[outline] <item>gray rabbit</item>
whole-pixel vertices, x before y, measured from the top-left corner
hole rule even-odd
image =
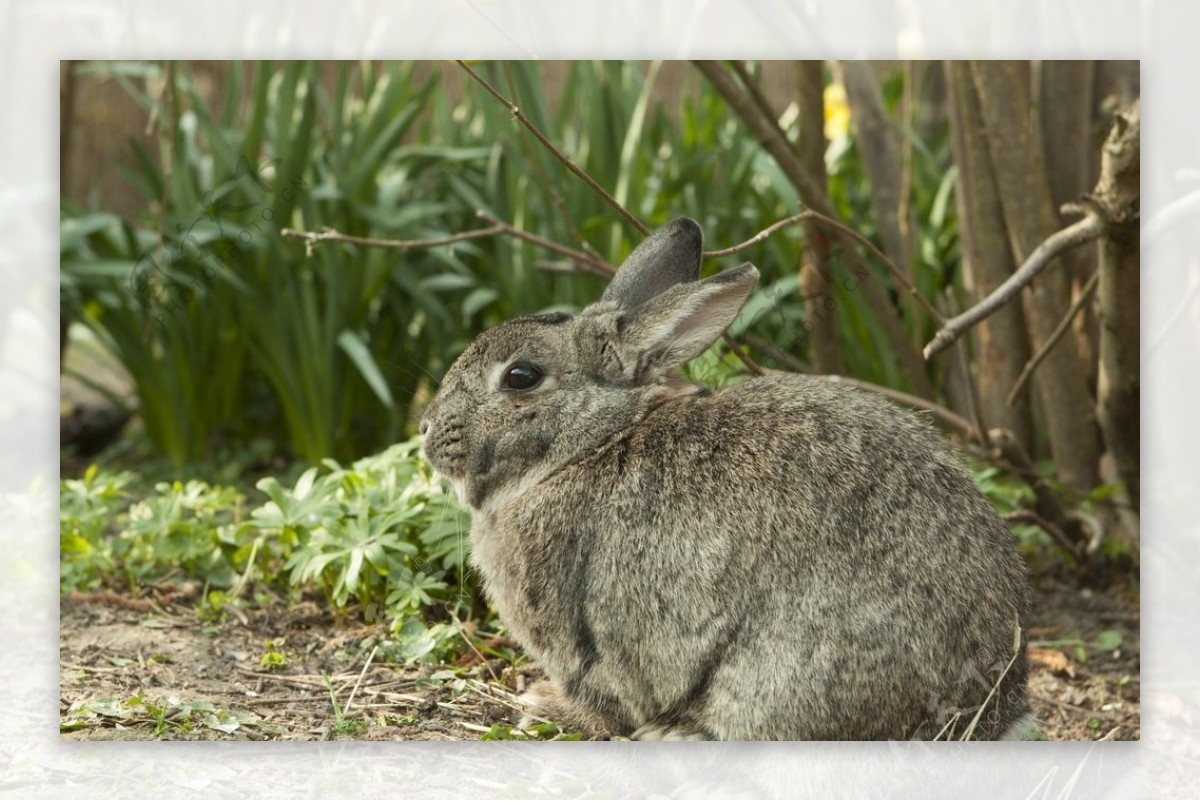
[[[681,218],[654,232],[633,251],[599,300],[578,314],[519,316],[481,334],[452,365],[421,423],[426,456],[472,510],[471,557],[504,624],[549,677],[525,696],[534,714],[575,730],[643,739],[807,740],[1022,737],[1033,731],[1026,694],[1025,623],[1028,575],[1008,530],[937,433],[921,418],[865,393],[805,375],[771,374],[716,391],[684,382],[677,368],[705,351],[734,320],[759,278],[749,263],[699,281],[703,236],[696,222]]]

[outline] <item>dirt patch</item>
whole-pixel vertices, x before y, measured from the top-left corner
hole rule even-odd
[[[1120,586],[1101,591],[1074,588],[1058,580],[1046,579],[1036,593],[1030,633],[1031,670],[1029,688],[1031,707],[1049,738],[1056,740],[1140,740],[1140,613],[1131,588]]]
[[[60,638],[60,727],[63,740],[152,739],[328,740],[349,738],[368,740],[475,740],[497,723],[510,725],[518,714],[513,691],[532,677],[532,668],[515,668],[494,659],[456,673],[439,666],[405,666],[371,658],[375,643],[387,632],[384,626],[347,626],[313,608],[265,610],[219,624],[200,623],[190,608],[173,608],[144,612],[111,603],[111,598],[88,598],[81,600],[63,599]]]
[[[521,715],[515,696],[538,677],[535,667],[515,661],[474,659],[471,667],[453,672],[442,666],[409,666],[382,661],[376,646],[387,632],[384,626],[346,625],[314,604],[258,610],[218,623],[202,623],[186,600],[151,605],[111,595],[63,597],[60,640],[60,721],[64,740],[157,739],[309,740],[460,740],[505,735]],[[1037,590],[1031,624],[1030,701],[1046,736],[1052,740],[1139,739],[1140,675],[1139,619],[1136,602],[1123,591],[1091,592],[1048,578]]]

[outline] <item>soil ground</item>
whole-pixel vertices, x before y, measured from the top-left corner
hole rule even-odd
[[[538,677],[536,667],[468,654],[463,669],[453,673],[442,666],[405,666],[372,658],[385,627],[346,624],[313,602],[237,613],[220,623],[201,622],[187,594],[149,601],[103,593],[62,597],[60,645],[60,727],[63,740],[178,739],[287,740],[476,740],[486,732],[506,734],[521,716],[516,694]],[[1064,579],[1044,577],[1036,589],[1030,633],[1030,700],[1043,732],[1049,740],[1135,740],[1140,738],[1140,653],[1138,607],[1124,590],[1080,590]],[[264,667],[263,658],[285,663]]]

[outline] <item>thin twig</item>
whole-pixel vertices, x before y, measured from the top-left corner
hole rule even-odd
[[[114,667],[92,666],[81,665],[64,661],[60,661],[60,668],[65,669],[75,670],[98,673],[120,673],[126,670],[126,667]]]
[[[1097,270],[1089,279],[1078,296],[1053,332],[1024,366],[1007,398],[1006,402],[1009,407],[1014,406],[1016,399],[1032,374],[1061,338],[1068,329],[1072,321],[1091,298],[1098,285],[1099,273]]]
[[[1093,241],[1104,234],[1107,224],[1094,210],[1079,221],[1051,235],[1036,248],[1018,269],[986,298],[962,314],[945,323],[933,339],[925,346],[924,355],[928,360],[939,353],[973,327],[997,311],[1012,299],[1058,256],[1069,249]]]
[[[771,107],[769,102],[758,86],[750,72],[747,64],[733,59],[730,63],[753,101],[764,117],[772,120],[778,128],[779,118]]]
[[[784,228],[814,217],[817,213],[810,211],[805,211],[781,220],[762,230],[749,239],[735,246],[718,250],[706,251],[702,254],[703,258],[719,258],[732,255],[760,243],[778,231]]]
[[[967,411],[978,433],[980,442],[986,449],[990,444],[990,434],[982,413],[982,408],[978,398],[978,391],[970,367],[969,360],[964,341],[957,341],[954,346],[958,369],[961,374],[966,396]],[[951,312],[957,312],[957,304],[952,287],[946,287],[942,296],[942,300],[947,310]]]
[[[797,190],[803,203],[816,211],[811,219],[819,219],[838,230],[842,239],[870,243],[862,237],[835,220],[836,213],[823,186],[807,172],[777,121],[767,112],[740,86],[739,81],[717,61],[694,61],[695,66],[725,100],[730,109],[739,117]],[[890,307],[875,285],[868,285],[866,300],[880,316],[887,337],[895,349],[909,379],[915,387],[923,387],[929,383],[916,348],[911,345],[908,334],[904,332],[897,310]],[[884,264],[897,276],[897,280],[916,296],[915,290],[889,260]],[[862,263],[858,252],[851,247],[848,252],[855,265]],[[879,252],[871,245],[871,251]]]
[[[456,628],[461,638],[473,653],[479,658],[480,662],[494,681],[498,682],[501,680],[496,675],[491,666],[488,659],[476,646],[472,641],[466,631],[464,626],[460,622]]]
[[[759,243],[783,228],[808,220],[813,220],[830,227],[853,239],[862,245],[881,262],[908,293],[915,298],[937,323],[944,323],[944,318],[930,302],[920,293],[898,266],[866,237],[838,220],[811,209],[807,209],[773,224],[742,243],[725,249],[703,252],[703,258],[717,258],[727,256],[742,251]]]
[[[960,719],[961,715],[960,711],[955,711],[953,715],[949,718],[947,722],[933,739],[933,741],[940,741],[943,735],[946,734],[948,740],[953,737],[954,727]]]
[[[455,62],[498,101],[507,107],[515,119],[531,133],[548,150],[573,173],[582,180],[624,219],[644,235],[650,234],[650,229],[627,210],[588,174],[563,153],[522,113],[517,105],[506,98],[485,79],[463,61],[459,60]]]
[[[596,257],[567,247],[560,244],[531,233],[517,229],[489,213],[483,210],[478,210],[477,216],[499,228],[501,233],[529,242],[547,250],[558,253],[572,259],[586,271],[602,277],[611,277],[615,272],[615,268]]]
[[[738,342],[727,331],[722,333],[722,338],[730,350],[751,375],[758,377],[765,375],[765,371],[747,354],[743,352]]]
[[[1021,654],[1021,633],[1019,619],[1014,619],[1014,653],[1006,666],[996,681],[982,705],[980,706],[960,740],[965,742],[973,734],[980,718],[1014,663]]]
[[[825,225],[835,228],[863,245],[886,267],[898,283],[913,297],[917,300],[936,322],[941,323],[944,319],[930,301],[920,294],[904,273],[895,263],[866,237],[843,223],[833,218],[815,211],[810,211],[811,217]]]
[[[897,390],[844,376],[836,375],[823,375],[815,377],[835,383],[843,383],[858,389],[880,395],[903,405],[916,409],[929,412],[948,425],[964,433],[968,438],[980,440],[981,436],[969,420],[946,408],[926,399]]]
[[[1058,527],[1072,543],[1082,541],[1079,524],[1063,508],[1057,495],[1044,476],[1039,472],[1015,435],[1008,429],[993,428],[988,433],[991,446],[990,458],[994,461],[1004,460],[1009,465],[1009,470],[1020,477],[1034,493],[1037,513]],[[1070,551],[1077,554],[1079,546],[1073,546]]]
[[[343,714],[348,714],[352,706],[362,680],[370,666],[379,647],[377,644],[372,649],[359,675],[354,687],[351,692],[346,704],[343,710]]]
[[[1090,709],[1058,699],[1044,693],[1037,692],[1033,692],[1032,695],[1039,700],[1049,703],[1064,709],[1092,717],[1112,719],[1118,716],[1104,711]]]
[[[1068,538],[1061,528],[1030,509],[1019,509],[1002,516],[1005,522],[1029,523],[1037,526],[1046,532],[1062,547],[1075,556],[1079,557],[1079,551],[1075,544]]]
[[[343,234],[330,228],[326,228],[321,232],[311,232],[285,228],[280,231],[280,236],[301,239],[310,245],[325,242],[333,242],[402,250],[436,247],[476,239],[490,237],[502,233],[507,233],[505,226],[495,224],[490,227],[437,238],[410,240],[395,240],[360,237]]]
[[[804,169],[791,144],[774,119],[762,111],[752,97],[740,89],[738,81],[725,70],[719,62],[699,60],[692,62],[724,99],[729,107],[747,126],[756,139],[775,160],[799,193],[806,205],[833,213],[833,207],[827,200],[821,185]]]
[[[522,135],[520,142],[528,161],[533,167],[539,182],[544,190],[550,198],[552,204],[559,212],[570,235],[580,248],[594,256],[598,256],[584,237],[567,210],[565,200],[549,180],[541,159],[536,156],[530,144],[528,137]],[[502,67],[510,94],[516,99],[517,92],[508,62],[505,62]]]
[[[783,352],[770,343],[752,334],[743,333],[742,338],[752,347],[787,366],[791,371],[799,373],[808,373],[811,371],[800,360],[790,354]]]
[[[497,686],[474,680],[467,679],[465,686],[486,700],[503,705],[533,720],[543,723],[554,723],[551,720],[535,715],[527,708],[521,705],[519,698]],[[497,692],[503,692],[508,698],[497,697]]]

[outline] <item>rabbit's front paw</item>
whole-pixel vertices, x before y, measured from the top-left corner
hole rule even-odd
[[[694,741],[711,740],[716,738],[699,726],[691,722],[675,723],[664,723],[652,721],[636,730],[630,739],[645,741]]]
[[[536,683],[526,692],[518,698],[527,709],[517,726],[522,729],[527,729],[536,724],[549,721],[555,724],[562,730],[568,732],[578,732],[591,739],[605,739],[612,734],[605,722],[600,716],[585,709],[565,696],[559,688],[549,681],[544,680]]]

